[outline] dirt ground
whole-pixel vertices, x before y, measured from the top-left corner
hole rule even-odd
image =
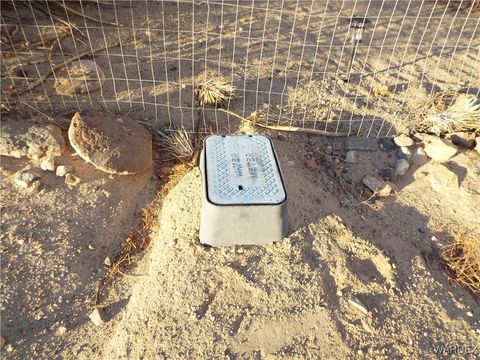
[[[70,148],[56,163],[72,165],[81,182],[70,187],[52,173],[41,171],[41,187],[33,193],[18,189],[12,180],[17,172],[36,163],[2,156],[0,185],[2,282],[1,334],[7,342],[0,352],[5,359],[303,359],[386,358],[433,359],[447,357],[443,345],[470,351],[480,343],[479,298],[447,278],[440,251],[457,233],[480,234],[480,155],[473,151],[460,151],[445,166],[458,176],[458,184],[431,180],[439,165],[432,161],[413,167],[397,181],[397,193],[377,201],[365,201],[369,196],[361,182],[364,175],[374,175],[397,160],[396,151],[358,151],[355,163],[345,164],[345,139],[269,132],[280,159],[289,195],[289,236],[280,242],[262,247],[205,248],[198,240],[201,182],[198,168],[177,174],[181,181],[167,193],[165,180],[172,164],[161,161],[157,150],[154,169],[146,174],[123,176],[108,175],[87,164]],[[480,87],[478,48],[478,16],[435,2],[381,2],[371,8],[368,1],[317,3],[310,9],[310,1],[282,2],[281,12],[260,1],[252,12],[250,3],[223,3],[150,2],[132,1],[101,7],[91,1],[84,4],[85,13],[109,22],[121,22],[125,28],[100,26],[76,16],[71,18],[84,34],[84,43],[68,35],[50,51],[54,65],[86,48],[119,42],[123,44],[89,57],[102,67],[107,79],[99,91],[72,97],[55,95],[53,75],[43,85],[18,97],[15,92],[26,84],[23,76],[8,76],[2,83],[2,122],[26,117],[33,122],[41,117],[37,109],[56,120],[68,119],[74,109],[92,109],[119,112],[154,125],[195,127],[194,86],[208,74],[230,79],[239,89],[229,109],[245,116],[267,103],[283,110],[282,123],[379,138],[405,130],[416,119],[417,110],[435,92],[449,90],[478,94]],[[114,259],[126,238],[140,225],[143,210],[159,196],[158,223],[150,232],[151,245],[135,263],[101,290],[98,303],[105,311],[107,322],[96,327],[88,318],[98,289],[108,271],[105,258]],[[13,55],[2,50],[2,77],[20,64],[29,78],[36,79],[50,68],[44,48],[22,49]],[[344,81],[350,48],[344,46],[350,18],[355,13],[366,14],[375,24],[356,53],[351,81]],[[17,10],[26,25],[12,36],[13,42],[38,39],[38,20],[47,39],[53,32],[52,22],[21,6]],[[206,125],[216,132],[258,131],[215,109],[205,111]],[[1,28],[10,28],[17,16],[3,16]],[[277,123],[276,114],[269,114],[267,121]],[[307,166],[306,160],[314,160],[317,166]],[[442,22],[456,15],[453,24]]]

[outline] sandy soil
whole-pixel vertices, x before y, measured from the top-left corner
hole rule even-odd
[[[285,175],[289,196],[290,235],[283,241],[263,247],[205,248],[199,243],[200,179],[198,169],[192,169],[163,200],[158,212],[160,226],[151,230],[151,245],[143,258],[104,290],[100,300],[108,321],[97,327],[88,320],[96,290],[107,271],[105,257],[114,258],[125,238],[137,227],[142,209],[156,196],[161,183],[157,172],[131,176],[108,176],[82,161],[70,151],[58,162],[73,165],[82,182],[71,188],[53,174],[43,171],[40,190],[32,194],[17,189],[13,183],[14,174],[27,166],[39,166],[28,161],[2,157],[0,186],[2,271],[1,334],[7,340],[1,356],[9,359],[228,358],[232,359],[375,358],[433,359],[447,356],[435,353],[435,346],[457,344],[471,347],[480,343],[480,318],[478,298],[449,280],[440,257],[441,248],[457,233],[480,234],[479,154],[461,151],[446,165],[459,176],[458,187],[448,184],[432,187],[431,176],[437,165],[431,162],[410,171],[398,181],[398,194],[369,205],[361,179],[395,162],[395,154],[379,151],[361,152],[353,165],[325,155],[330,145],[337,157],[344,158],[343,140],[288,134],[267,133],[273,138]],[[71,97],[55,95],[53,76],[34,90],[17,98],[10,85],[20,88],[26,83],[22,76],[2,81],[2,101],[11,104],[10,119],[37,111],[20,107],[23,100],[54,118],[77,109],[109,109],[155,125],[194,125],[193,88],[207,73],[228,78],[240,89],[229,109],[246,116],[263,104],[282,105],[286,122],[357,135],[382,136],[400,131],[415,120],[415,110],[438,89],[479,93],[478,19],[462,11],[451,27],[441,21],[442,13],[452,17],[458,11],[441,3],[432,10],[432,2],[392,2],[373,7],[360,0],[355,10],[350,2],[330,1],[328,7],[317,3],[311,10],[309,2],[285,2],[284,12],[266,10],[263,2],[252,12],[248,3],[239,7],[201,4],[133,1],[117,7],[117,14],[108,6],[99,12],[96,4],[85,4],[86,13],[110,22],[119,20],[126,28],[95,26],[81,18],[71,18],[84,33],[83,43],[68,36],[51,53],[54,64],[82,50],[119,41],[123,44],[91,57],[104,71],[107,80],[98,92]],[[375,22],[375,30],[367,31],[363,46],[358,49],[351,83],[344,82],[350,48],[344,48],[349,18],[357,10]],[[37,78],[50,68],[45,50],[37,48],[12,56],[2,51],[2,75],[21,64],[30,78]],[[232,132],[249,126],[216,110],[205,110],[206,120],[214,131]],[[12,37],[16,41],[38,39],[37,25],[27,8],[17,9],[26,26]],[[49,18],[37,18],[47,38],[53,31]],[[314,158],[319,168],[308,168],[304,161]],[[364,305],[366,314],[353,305],[351,300]],[[166,165],[156,160],[155,170]],[[267,120],[278,122],[272,114]]]

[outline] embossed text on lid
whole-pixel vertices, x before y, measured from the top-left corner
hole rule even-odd
[[[221,205],[250,204],[279,204],[285,200],[286,194],[282,179],[270,140],[266,136],[244,135],[228,136],[212,135],[205,140],[205,161],[208,198],[213,203]]]

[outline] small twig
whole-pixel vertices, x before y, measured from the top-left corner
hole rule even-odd
[[[83,17],[92,21],[97,22],[101,24],[110,25],[121,27],[122,26],[121,24],[106,22],[94,17],[89,16],[70,7],[64,4],[58,3],[57,4],[57,5],[65,9],[65,11],[69,11],[79,16]]]
[[[326,131],[315,129],[310,129],[298,127],[281,125],[267,125],[261,124],[251,120],[245,118],[229,110],[220,108],[218,110],[222,111],[226,113],[234,116],[240,119],[251,123],[255,125],[260,127],[278,131],[295,132],[326,136],[335,137],[339,137],[346,136],[346,133],[339,133]]]
[[[56,71],[73,62],[83,57],[88,55],[92,55],[99,52],[111,47],[114,47],[118,45],[118,43],[111,45],[104,45],[100,47],[93,50],[89,50],[81,53],[73,57],[68,59],[57,65],[53,67],[44,75],[40,78],[34,81],[31,85],[24,89],[19,91],[19,94],[23,94],[27,91],[29,91],[40,85],[51,75]]]

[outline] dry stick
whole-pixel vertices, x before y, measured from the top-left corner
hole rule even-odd
[[[94,54],[104,50],[108,48],[114,47],[118,45],[117,43],[110,45],[104,45],[100,47],[93,50],[89,50],[81,53],[73,57],[68,59],[61,63],[53,67],[44,75],[40,78],[36,80],[28,87],[20,91],[19,90],[19,94],[23,94],[27,91],[31,90],[40,85],[51,75],[56,71],[65,66],[85,56]]]
[[[219,110],[234,116],[240,119],[251,123],[257,126],[268,129],[273,130],[291,132],[307,133],[310,134],[326,136],[335,137],[342,137],[348,135],[345,133],[338,133],[315,129],[308,129],[299,127],[280,125],[267,125],[261,124],[251,120],[245,118],[229,110],[223,109],[219,109]]]
[[[121,27],[123,25],[112,22],[106,22],[94,17],[89,16],[70,7],[66,5],[59,3],[57,3],[57,5],[63,8],[67,11],[67,10],[81,17],[83,17],[92,21],[100,23],[100,24],[117,26]]]

